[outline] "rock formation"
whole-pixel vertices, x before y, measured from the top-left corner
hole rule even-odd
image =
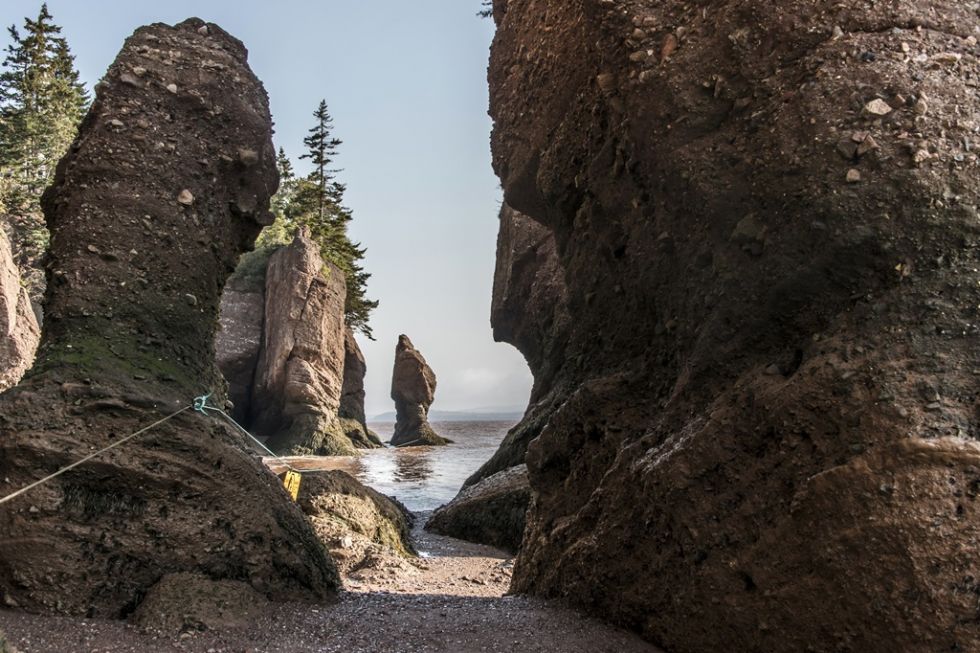
[[[398,564],[405,558],[414,557],[416,553],[410,539],[412,516],[402,504],[363,485],[347,473],[339,470],[306,474],[300,488],[299,505],[310,519],[315,531],[343,573],[348,574],[376,564],[376,560]]]
[[[266,288],[265,325],[250,407],[251,415],[249,423],[257,434],[270,437],[266,445],[279,454],[353,455],[356,451],[341,427],[338,417],[342,387],[345,346],[344,306],[346,295],[344,275],[334,266],[323,261],[316,246],[305,231],[299,231],[291,244],[276,251],[270,258],[266,272]]]
[[[244,46],[217,26],[194,18],[175,26],[157,24],[136,30],[96,88],[96,98],[42,203],[51,236],[44,332],[35,365],[21,383],[0,397],[0,475],[4,495],[183,409],[169,421],[0,507],[0,591],[5,606],[111,618],[129,614],[157,581],[171,573],[197,572],[215,581],[242,581],[269,599],[318,600],[329,596],[340,581],[306,520],[279,483],[248,448],[243,437],[220,420],[189,410],[194,397],[221,385],[213,350],[221,288],[242,251],[250,247],[262,225],[272,221],[267,204],[277,185],[268,101],[263,87],[248,68]]]
[[[6,234],[0,228],[0,393],[17,383],[27,369],[31,366],[40,335],[40,330],[26,289],[22,287],[18,269],[13,259]]]
[[[533,500],[513,582],[515,591],[558,597],[638,630],[674,653],[701,651],[907,651],[980,649],[976,602],[978,518],[977,310],[980,300],[977,155],[972,146],[977,123],[975,5],[947,0],[907,3],[720,1],[708,6],[672,0],[512,0],[495,2],[496,33],[489,70],[494,162],[509,205],[551,230],[566,283],[569,328],[560,353],[544,354],[554,369],[549,414],[528,413],[544,426],[526,453]]]
[[[265,316],[265,269],[268,259],[263,259],[260,274],[239,274],[237,270],[228,280],[221,297],[219,316],[220,327],[215,342],[216,364],[228,383],[228,397],[233,405],[232,415],[239,424],[247,424],[250,417],[249,413],[253,388],[262,345]],[[263,252],[254,252],[244,255],[249,260]]]
[[[336,332],[343,319],[345,293],[342,276],[331,267],[325,267],[310,237],[300,233],[284,254],[275,254],[282,248],[268,247],[246,254],[228,283],[221,299],[220,328],[216,342],[217,364],[228,382],[234,417],[240,424],[272,438],[270,444],[286,453],[352,454],[354,448],[375,448],[383,446],[379,438],[367,428],[364,415],[364,392],[365,360],[349,328],[344,327],[342,353],[337,347]],[[278,275],[268,276],[271,261],[277,260]],[[338,369],[343,370],[338,399]],[[283,265],[282,256],[292,261]]]
[[[518,465],[492,475],[463,489],[452,502],[436,510],[426,524],[427,530],[464,540],[485,544],[513,552],[519,550],[525,528],[525,516],[530,500],[530,491],[526,465]]]
[[[396,446],[444,445],[449,441],[435,433],[428,422],[428,410],[434,400],[436,385],[436,376],[423,357],[415,348],[407,336],[400,335],[396,350],[393,373],[391,397],[395,401],[396,411],[396,424],[390,444]]]
[[[459,495],[453,502],[437,511],[426,527],[441,534],[516,551],[520,545],[525,522],[524,517],[530,498],[524,461],[529,443],[538,435],[563,394],[554,391],[553,381],[564,362],[563,349],[569,322],[566,288],[553,234],[549,229],[504,204],[501,208],[491,314],[495,341],[513,343],[525,357],[535,379],[526,417],[508,433],[495,455],[467,480]]]
[[[345,351],[342,391],[338,413],[342,427],[348,438],[357,446],[363,448],[376,448],[384,446],[379,437],[367,427],[364,405],[365,398],[364,381],[367,369],[365,359],[350,328],[346,328],[344,339]]]
[[[528,444],[537,436],[560,394],[553,392],[553,380],[565,361],[563,352],[569,321],[564,274],[558,257],[554,236],[549,229],[505,204],[501,208],[491,311],[491,321],[495,341],[512,343],[525,357],[534,378],[528,411],[524,419],[510,431],[495,456],[466,481],[467,486],[511,467],[523,464]]]

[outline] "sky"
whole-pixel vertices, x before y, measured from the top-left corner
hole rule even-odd
[[[371,319],[376,341],[359,338],[368,363],[366,410],[368,417],[394,409],[388,394],[397,335],[407,333],[435,371],[438,381],[434,410],[525,407],[532,379],[522,356],[509,345],[493,343],[489,320],[496,231],[501,192],[490,163],[486,69],[493,21],[476,18],[480,0],[371,0],[170,0],[166,2],[139,2],[131,0],[48,0],[49,9],[76,57],[76,64],[89,89],[103,75],[124,41],[140,25],[156,22],[175,23],[193,15],[218,24],[245,43],[251,66],[269,92],[278,146],[284,147],[301,173],[302,140],[312,123],[311,114],[321,98],[326,99],[334,121],[335,135],[344,141],[337,162],[340,181],[347,184],[346,202],[353,211],[351,236],[367,248],[366,269],[373,274],[368,295],[382,303]],[[37,16],[40,0],[2,0],[0,25],[22,24],[24,16]]]

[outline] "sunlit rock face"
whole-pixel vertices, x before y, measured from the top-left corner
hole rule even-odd
[[[496,33],[489,72],[494,162],[508,205],[552,232],[565,283],[570,321],[560,349],[543,356],[552,367],[547,406],[528,413],[541,430],[526,455],[533,498],[513,584],[518,591],[562,598],[634,629],[671,651],[907,651],[980,649],[976,604],[977,487],[980,483],[977,417],[980,284],[975,102],[976,3],[723,0],[708,7],[679,1],[512,0],[495,3]]]
[[[27,290],[23,287],[18,269],[13,259],[9,242],[4,232],[0,228],[0,392],[16,384],[27,369],[31,366],[40,336],[40,329]]]
[[[341,427],[338,415],[342,391],[345,356],[345,336],[344,309],[346,285],[342,271],[323,261],[317,246],[305,231],[299,231],[291,244],[276,251],[269,260],[265,285],[265,327],[251,399],[251,425],[258,434],[269,437],[268,446],[277,453],[296,455],[349,455],[355,453],[354,446]]]
[[[436,375],[406,335],[400,335],[396,348],[392,382],[391,397],[396,407],[396,422],[391,444],[395,446],[418,445],[440,445],[447,444],[447,440],[436,434],[428,422],[428,410],[434,400],[436,385]]]
[[[156,24],[136,30],[96,88],[96,98],[42,203],[51,238],[44,332],[34,367],[21,383],[0,397],[0,473],[4,495],[168,416],[174,416],[140,436],[0,507],[0,593],[7,607],[115,618],[131,613],[158,579],[180,572],[245,583],[264,596],[281,600],[319,600],[331,596],[340,581],[300,510],[236,432],[220,420],[190,410],[194,398],[222,387],[213,348],[221,290],[237,260],[271,218],[267,205],[278,184],[267,95],[247,64],[245,46],[215,25],[194,18],[175,26]]]

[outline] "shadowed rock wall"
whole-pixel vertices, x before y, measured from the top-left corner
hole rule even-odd
[[[567,286],[570,326],[547,415],[529,414],[544,426],[526,455],[534,498],[513,582],[515,590],[560,597],[640,631],[672,652],[970,650],[980,647],[976,612],[978,476],[977,382],[980,229],[976,154],[977,2],[712,1],[513,0],[494,3],[498,26],[489,69],[494,161],[508,204],[551,230]]]

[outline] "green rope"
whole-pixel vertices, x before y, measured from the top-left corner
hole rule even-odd
[[[229,415],[224,411],[216,407],[208,405],[208,400],[214,392],[209,392],[208,394],[195,399],[194,404],[194,409],[199,412],[207,416],[208,412],[217,413],[224,417],[232,426],[245,435],[288,470],[299,474],[332,471],[336,471],[330,468],[314,469],[297,469],[287,461],[284,457],[277,454],[270,449],[262,442],[243,427]]]
[[[175,412],[127,436],[60,469],[53,473],[1,498],[0,506],[20,496],[109,451],[126,443],[189,410],[193,410],[207,416],[209,412],[220,414],[234,427],[253,441],[264,451],[274,458],[288,470],[299,474],[332,471],[331,469],[309,469],[303,470],[295,468],[281,456],[275,453],[238,423],[224,411],[216,407],[208,405],[208,401],[214,392],[210,392],[205,395],[195,398],[192,405],[186,406]]]

